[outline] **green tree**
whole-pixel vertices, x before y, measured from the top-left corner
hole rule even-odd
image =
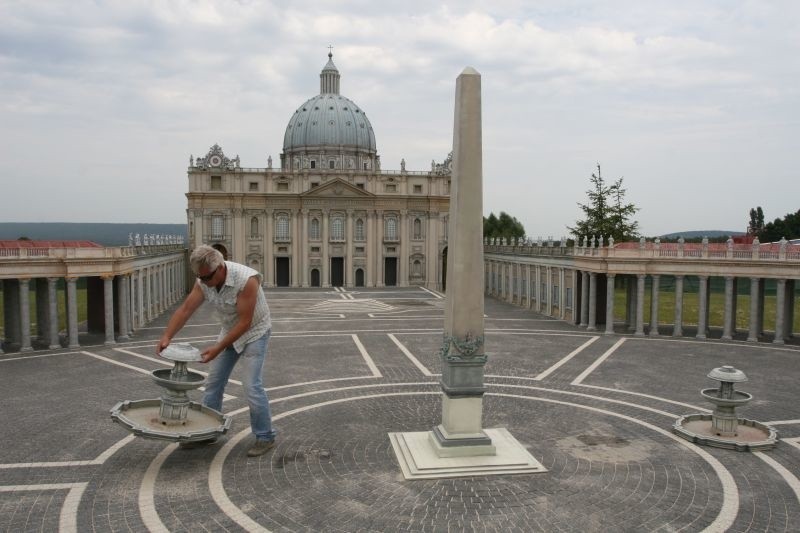
[[[634,240],[639,237],[638,228],[638,222],[632,220],[633,215],[639,210],[633,203],[625,203],[626,190],[623,186],[623,177],[608,185],[602,176],[599,163],[596,174],[592,174],[590,179],[591,187],[587,192],[589,202],[585,204],[578,203],[584,215],[584,219],[576,221],[575,227],[566,227],[578,240],[585,236],[594,236],[613,237],[616,242]]]
[[[525,234],[524,226],[515,217],[511,216],[502,210],[498,218],[491,212],[488,218],[484,217],[483,221],[484,237],[495,238],[523,238]]]
[[[800,209],[796,212],[787,214],[784,218],[777,218],[772,222],[765,224],[763,228],[758,234],[759,239],[762,243],[767,242],[775,242],[780,240],[781,238],[792,239],[800,237]]]
[[[748,234],[753,235],[759,235],[763,231],[764,227],[764,214],[762,208],[759,206],[750,210],[750,222],[748,226]]]

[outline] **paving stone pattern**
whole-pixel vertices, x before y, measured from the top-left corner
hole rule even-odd
[[[0,416],[0,531],[249,531],[705,531],[796,531],[800,518],[800,410],[797,400],[799,346],[795,341],[783,347],[743,343],[604,336],[490,299],[486,300],[487,392],[484,400],[483,427],[505,427],[548,469],[547,473],[405,481],[389,441],[388,432],[428,430],[441,421],[441,399],[438,378],[444,300],[427,291],[411,288],[378,290],[270,289],[267,293],[275,321],[264,375],[279,436],[274,450],[252,459],[245,452],[252,442],[246,405],[240,385],[229,384],[224,410],[235,418],[232,432],[215,445],[184,451],[169,443],[133,438],[111,421],[107,411],[119,399],[154,398],[160,393],[147,374],[166,365],[154,356],[154,346],[168,317],[161,317],[126,343],[104,347],[102,338],[82,337],[82,349],[0,355],[0,384],[4,406]],[[739,387],[757,396],[740,414],[765,422],[776,421],[783,440],[772,452],[753,454],[699,447],[674,437],[669,430],[676,417],[704,406],[698,390],[715,385],[704,374],[721,364],[734,364],[752,379]],[[203,347],[214,341],[218,330],[208,309],[202,308],[177,339]],[[584,372],[604,355],[604,361],[588,373]]]

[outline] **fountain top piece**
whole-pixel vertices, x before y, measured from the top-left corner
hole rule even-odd
[[[714,369],[706,376],[714,381],[735,383],[748,381],[748,379],[743,372],[729,365],[725,365]]]
[[[160,352],[160,356],[166,359],[173,361],[179,362],[202,361],[201,351],[187,343],[173,343]]]

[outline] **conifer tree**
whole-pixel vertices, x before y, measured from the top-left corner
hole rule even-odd
[[[626,190],[623,186],[623,177],[608,185],[602,176],[599,163],[596,174],[592,174],[590,179],[591,187],[587,192],[588,200],[586,204],[578,203],[584,215],[583,219],[576,221],[575,226],[567,228],[578,241],[584,236],[595,237],[603,236],[605,240],[612,236],[616,242],[638,239],[638,222],[631,219],[639,209],[632,203],[625,203]]]

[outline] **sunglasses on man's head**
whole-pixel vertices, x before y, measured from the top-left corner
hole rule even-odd
[[[197,277],[200,281],[205,282],[209,281],[217,272],[220,268],[218,266],[215,270],[208,274],[203,276],[198,275]]]

